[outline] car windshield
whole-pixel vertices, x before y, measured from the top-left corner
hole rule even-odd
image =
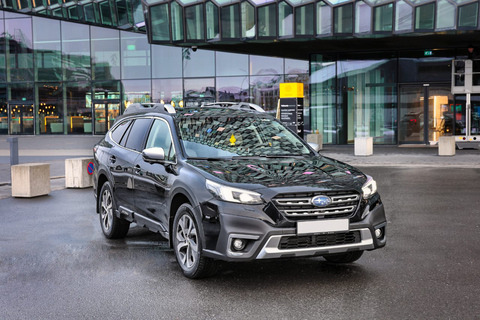
[[[184,113],[182,117],[177,118],[181,141],[188,158],[229,158],[237,156],[243,157],[262,156],[270,157],[293,156],[309,155],[310,151],[301,140],[273,118],[262,116],[249,116],[244,113],[238,114],[232,110],[223,110],[222,114],[214,113],[206,115],[205,112],[197,113]]]

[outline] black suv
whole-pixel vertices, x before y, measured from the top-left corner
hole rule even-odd
[[[320,155],[310,146],[270,115],[261,112],[231,107],[204,107],[175,109],[168,105],[132,104],[94,148],[94,189],[101,226],[106,238],[125,238],[131,222],[159,233],[168,240],[185,275],[190,278],[199,278],[213,275],[217,268],[217,260],[235,261],[312,256],[322,256],[330,262],[347,263],[357,260],[364,252],[386,246],[386,220],[383,205],[373,179],[353,167]]]

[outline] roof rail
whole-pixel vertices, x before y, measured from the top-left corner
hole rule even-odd
[[[128,107],[123,114],[125,115],[137,113],[143,113],[156,112],[174,114],[176,113],[175,108],[169,104],[155,103],[134,103],[128,106]]]
[[[264,109],[257,105],[252,103],[244,102],[211,102],[209,103],[202,103],[201,107],[215,107],[213,106],[222,107],[235,109],[250,110],[251,110],[259,112],[265,112]]]

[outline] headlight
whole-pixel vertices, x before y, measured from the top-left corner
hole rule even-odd
[[[232,202],[246,204],[262,204],[263,202],[261,198],[259,193],[254,192],[242,189],[234,188],[225,186],[214,182],[207,179],[206,182],[206,188],[215,196],[220,199],[228,202]]]
[[[373,195],[377,192],[377,186],[376,182],[372,177],[367,175],[367,180],[365,184],[364,184],[362,188],[363,196],[364,199],[367,199]]]

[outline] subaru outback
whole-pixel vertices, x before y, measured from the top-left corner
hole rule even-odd
[[[322,155],[273,117],[263,112],[232,107],[204,107],[175,109],[168,105],[132,104],[94,148],[94,191],[101,228],[107,239],[125,238],[132,223],[161,234],[173,249],[178,264],[186,277],[197,278],[212,276],[217,270],[219,261],[247,261],[262,259],[321,256],[331,263],[351,263],[360,258],[364,252],[386,246],[386,219],[383,205],[374,180],[353,167]]]

